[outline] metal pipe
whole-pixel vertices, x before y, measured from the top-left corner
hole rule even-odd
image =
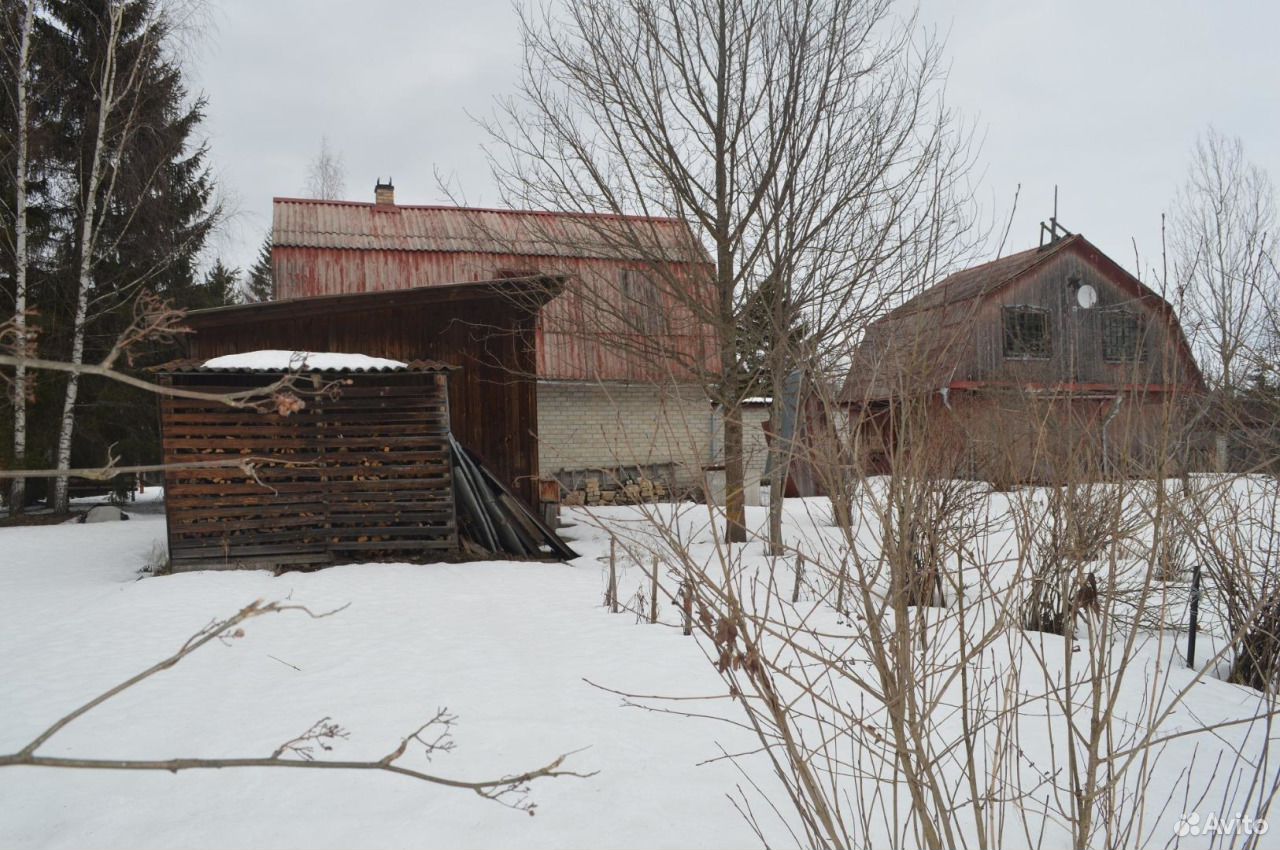
[[[1193,567],[1192,585],[1190,600],[1190,613],[1187,652],[1187,667],[1195,670],[1195,649],[1198,627],[1198,612],[1201,594],[1201,565],[1197,562]]]

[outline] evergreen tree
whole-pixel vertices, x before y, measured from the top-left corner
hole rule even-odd
[[[202,284],[195,289],[195,296],[186,306],[193,309],[224,306],[237,303],[237,294],[241,272],[239,268],[229,268],[219,258],[206,273]]]
[[[792,304],[788,303],[775,278],[771,277],[761,283],[751,294],[739,315],[737,339],[738,359],[741,371],[740,386],[744,397],[768,396],[772,394],[772,370],[775,350],[782,346],[790,348],[792,357],[809,331],[796,315]],[[785,301],[781,304],[776,303],[779,298]]]
[[[147,288],[185,308],[225,302],[199,275],[196,262],[219,216],[205,147],[196,139],[206,103],[188,92],[174,54],[170,21],[154,0],[48,0],[42,3],[33,38],[39,133],[31,163],[42,269],[33,276],[33,306],[39,311],[41,356],[66,361],[72,351],[81,291],[86,293],[83,327],[83,362],[100,360],[129,320],[136,294]],[[159,454],[153,416],[138,413],[151,410],[155,401],[145,393],[91,378],[81,381],[75,403],[70,466],[100,464],[112,442],[126,461],[152,460]],[[47,465],[53,459],[63,413],[65,376],[43,376],[31,414],[29,455]],[[103,111],[102,82],[107,61],[115,62],[115,97]],[[96,157],[102,177],[95,186],[89,178]],[[12,177],[0,170],[7,197]]]
[[[272,233],[268,231],[255,260],[249,270],[244,295],[245,300],[250,303],[264,302],[272,300],[274,293],[272,263]]]

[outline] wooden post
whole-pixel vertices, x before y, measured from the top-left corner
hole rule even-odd
[[[1187,651],[1187,667],[1195,670],[1195,663],[1196,641],[1198,629],[1198,615],[1201,592],[1201,565],[1197,562],[1193,568],[1192,585],[1190,599],[1190,616]]]
[[[617,577],[616,568],[616,538],[611,538],[610,543],[608,584],[606,594],[606,601],[610,608],[611,613],[618,613]]]
[[[842,560],[837,579],[838,583],[836,608],[839,615],[845,615],[845,588],[846,576],[848,565],[848,559],[847,554]]]
[[[800,591],[803,578],[804,562],[804,557],[802,553],[798,553],[795,570],[795,578],[791,602],[798,603],[800,595]]]
[[[658,601],[659,581],[658,577],[659,569],[659,558],[655,555],[652,565],[651,588],[650,611],[650,624],[656,624],[658,616]]]
[[[538,485],[542,516],[543,522],[549,527],[554,529],[559,525],[560,487],[559,481],[553,478],[539,480]]]
[[[694,583],[691,574],[687,574],[684,583],[682,604],[683,606],[683,635],[688,636],[692,635]]]

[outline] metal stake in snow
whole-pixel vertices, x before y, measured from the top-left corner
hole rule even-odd
[[[682,634],[686,636],[692,636],[693,612],[693,605],[694,585],[691,570],[687,570],[685,579],[683,585],[683,597],[682,601],[683,613],[683,627]]]
[[[608,584],[606,596],[606,600],[611,612],[615,614],[618,613],[617,578],[616,576],[617,542],[616,538],[611,538],[610,543]]]
[[[656,624],[658,620],[658,616],[659,566],[659,558],[654,556],[652,566],[651,587],[650,610],[650,624]]]
[[[1195,669],[1195,646],[1198,628],[1198,612],[1201,594],[1201,565],[1197,562],[1193,567],[1192,584],[1190,598],[1190,611],[1189,630],[1187,650],[1187,667]]]

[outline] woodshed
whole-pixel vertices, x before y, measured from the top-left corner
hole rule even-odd
[[[221,401],[165,397],[160,405],[164,463],[177,465],[235,461],[243,465],[227,468],[170,469],[165,476],[169,553],[173,569],[313,567],[342,562],[452,556],[459,550],[450,443],[448,366],[430,360],[368,369],[297,369],[289,394],[266,399],[267,411],[229,406]],[[270,386],[294,372],[286,369],[215,368],[192,360],[164,366],[161,382],[176,388],[227,395]]]

